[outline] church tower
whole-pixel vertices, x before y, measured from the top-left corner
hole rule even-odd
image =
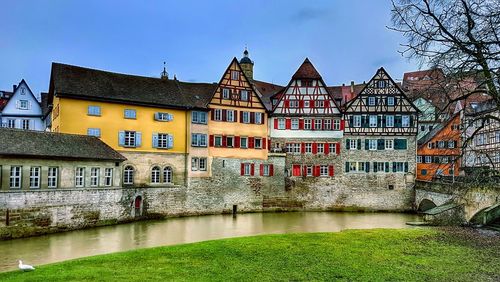
[[[242,69],[248,79],[253,80],[253,70],[254,62],[250,59],[248,55],[250,55],[246,47],[243,53],[244,55],[244,57],[240,59],[240,62],[239,62]]]

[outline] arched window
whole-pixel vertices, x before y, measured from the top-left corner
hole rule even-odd
[[[131,166],[127,166],[124,168],[123,179],[123,184],[133,184],[134,180],[134,168]]]
[[[160,168],[156,166],[152,168],[151,175],[151,183],[160,183]]]
[[[163,170],[163,182],[166,183],[172,183],[172,168],[170,167],[165,167]]]

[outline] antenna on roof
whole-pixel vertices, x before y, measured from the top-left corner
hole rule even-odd
[[[166,62],[164,62],[164,67],[162,72],[161,73],[161,79],[168,79],[168,72],[166,70]]]

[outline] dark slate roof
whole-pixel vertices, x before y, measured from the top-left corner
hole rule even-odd
[[[431,141],[434,136],[435,136],[442,130],[451,122],[456,118],[456,116],[460,114],[461,113],[456,113],[447,120],[440,123],[436,126],[430,131],[419,139],[418,138],[417,145],[420,146],[424,145],[428,142]]]
[[[40,131],[31,131],[16,129],[0,128],[0,156],[33,158],[89,160],[123,161],[127,159],[96,137],[81,135],[55,133]]]
[[[14,92],[4,91],[0,91],[2,95],[0,95],[0,113],[6,105],[10,98],[12,97],[13,93]]]
[[[190,109],[202,104],[200,100],[212,95],[214,91],[214,85],[206,83],[191,83],[181,82],[175,79],[165,79],[139,76],[116,73],[57,63],[52,63],[51,79],[49,93],[49,104],[53,100],[53,95],[70,97],[78,99],[82,99],[126,103],[157,107]],[[190,90],[196,92],[202,99],[190,97]]]
[[[218,83],[192,83],[181,82],[179,85],[181,90],[188,105],[197,108],[206,108],[218,86]]]
[[[321,76],[315,68],[308,58],[306,58],[302,64],[295,73],[292,77],[292,79],[301,79],[305,78],[310,79],[321,79]]]
[[[42,91],[40,95],[41,97],[41,101],[40,103],[42,111],[42,116],[45,117],[49,114],[51,109],[49,108],[48,99],[48,93],[43,92]]]
[[[254,80],[252,80],[252,83],[256,89],[260,92],[262,100],[267,110],[270,111],[272,110],[272,106],[271,97],[275,95],[281,91],[284,90],[285,87],[278,85],[262,81]]]

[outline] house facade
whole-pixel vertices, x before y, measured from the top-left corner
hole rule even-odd
[[[346,123],[344,134],[344,144],[341,151],[345,177],[351,179],[345,183],[353,188],[366,186],[378,191],[393,190],[395,195],[407,195],[409,184],[414,182],[416,169],[416,158],[418,111],[404,93],[384,69],[380,68],[359,94],[347,104],[344,116]]]
[[[1,127],[40,131],[45,130],[45,124],[43,121],[43,116],[40,103],[35,96],[24,79],[15,87],[14,86],[13,92],[6,95],[2,95],[4,100],[4,104],[0,113]]]

